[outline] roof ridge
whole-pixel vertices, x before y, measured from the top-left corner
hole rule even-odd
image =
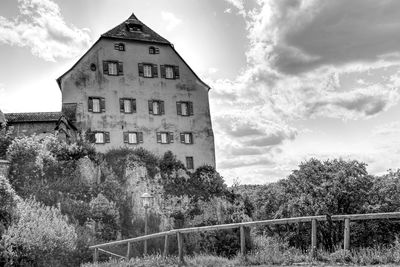
[[[101,37],[112,38],[117,38],[121,39],[141,41],[159,43],[167,44],[171,44],[170,42],[161,36],[150,28],[136,17],[135,13],[132,13],[129,18],[110,30],[101,35]]]

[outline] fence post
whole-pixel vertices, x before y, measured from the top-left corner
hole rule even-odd
[[[98,253],[98,248],[96,248],[94,249],[93,262],[96,263],[98,262],[99,251]]]
[[[164,240],[164,258],[166,258],[168,253],[168,234],[166,234]]]
[[[179,264],[183,264],[184,263],[183,250],[183,240],[182,235],[178,230],[177,234],[178,248],[178,252]]]
[[[245,254],[245,235],[244,226],[240,226],[240,239],[241,251],[241,255],[244,256]]]
[[[130,256],[131,243],[129,241],[127,244],[127,252],[126,257],[129,262]]]
[[[317,254],[317,221],[316,219],[312,219],[311,224],[312,222],[311,237],[311,256],[314,258],[316,258]]]
[[[348,219],[345,219],[345,223],[344,236],[344,250],[349,250],[350,248],[350,219],[346,218]]]

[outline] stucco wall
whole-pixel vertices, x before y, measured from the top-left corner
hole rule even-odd
[[[114,50],[115,41],[107,39],[100,39],[78,63],[78,64],[61,79],[62,103],[77,103],[77,124],[79,128],[110,132],[110,144],[97,144],[96,148],[100,151],[105,151],[113,147],[119,147],[123,145],[123,131],[138,131],[143,132],[144,144],[128,146],[141,146],[158,154],[162,154],[169,150],[173,151],[184,164],[186,156],[193,156],[195,168],[203,164],[215,165],[214,138],[213,138],[208,99],[208,88],[202,83],[197,78],[185,63],[181,60],[170,46],[164,45],[156,45],[160,50],[160,54],[149,54],[148,49],[150,44],[135,42],[125,42],[125,51]],[[124,76],[110,76],[103,74],[102,60],[117,60],[123,62]],[[138,76],[138,64],[143,62],[157,64],[159,72],[159,78],[144,78]],[[106,113],[94,113],[88,112],[88,96],[104,97],[106,102]],[[164,64],[179,65],[180,79],[172,80],[161,78],[159,66]],[[187,117],[177,116],[176,101],[193,101],[194,116]],[[165,115],[157,116],[149,114],[147,102],[152,99],[164,100],[165,106]],[[119,98],[135,98],[137,113],[127,114],[120,113],[119,104]],[[155,137],[158,131],[174,132],[174,144],[158,144]],[[181,144],[179,132],[194,132],[194,144]],[[96,66],[96,70],[92,71],[89,67],[93,62]]]

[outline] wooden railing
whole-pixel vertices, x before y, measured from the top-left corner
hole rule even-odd
[[[164,255],[166,258],[168,251],[168,237],[172,235],[176,235],[178,244],[178,257],[181,264],[184,260],[183,255],[183,240],[182,235],[191,233],[240,228],[240,252],[243,256],[245,253],[245,227],[251,227],[265,225],[271,225],[288,224],[304,222],[311,222],[311,252],[312,256],[316,256],[317,242],[317,222],[330,220],[333,221],[344,221],[345,225],[344,232],[344,249],[349,251],[350,245],[350,221],[384,219],[391,219],[400,218],[400,212],[392,212],[390,213],[353,214],[349,215],[335,215],[329,216],[325,215],[315,216],[299,217],[279,219],[266,220],[249,222],[226,224],[208,226],[178,229],[122,240],[90,246],[89,249],[94,249],[94,254],[93,258],[94,262],[98,262],[99,252],[105,253],[115,257],[128,260],[132,243],[151,239],[155,238],[164,237]],[[127,244],[127,251],[126,256],[119,255],[104,249],[104,248],[117,245],[123,245]]]

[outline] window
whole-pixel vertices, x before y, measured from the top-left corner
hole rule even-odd
[[[161,76],[162,78],[171,79],[179,79],[180,75],[179,74],[179,66],[169,65],[162,65],[160,66]]]
[[[152,46],[150,46],[149,49],[149,54],[159,54],[159,48]]]
[[[173,143],[174,141],[174,136],[172,132],[157,132],[157,143],[166,144]]]
[[[168,79],[173,79],[174,77],[174,70],[172,66],[166,66],[165,69],[165,74],[166,72],[165,78]]]
[[[149,114],[157,115],[161,115],[165,114],[164,105],[164,101],[158,100],[149,100],[148,102],[149,110]]]
[[[123,113],[136,113],[136,100],[131,98],[120,98],[119,102],[120,104],[120,112]]]
[[[141,132],[125,132],[124,131],[123,136],[124,143],[131,144],[136,144],[143,143],[143,133]]]
[[[180,135],[180,139],[181,143],[188,144],[193,144],[193,134],[190,132],[184,132],[186,133],[181,133]]]
[[[114,49],[120,51],[125,51],[125,44],[123,43],[115,43],[114,45]]]
[[[150,65],[144,65],[144,77],[152,77],[152,66]]]
[[[188,101],[179,101],[181,102],[177,102],[177,114],[181,116],[192,116],[193,114],[193,103]]]
[[[156,64],[144,63],[139,63],[138,66],[139,75],[140,77],[151,78],[157,78],[158,76],[158,68]]]
[[[103,73],[108,75],[113,76],[123,75],[123,64],[122,62],[114,61],[103,61]]]
[[[193,157],[186,157],[186,168],[189,169],[194,169]]]
[[[142,26],[141,24],[133,23],[126,23],[127,27],[130,32],[135,32],[142,31]]]
[[[97,131],[98,132],[93,132],[94,136],[94,143],[99,144],[109,143],[110,141],[110,137],[109,132]]]
[[[100,113],[105,112],[105,98],[99,97],[89,97],[88,100],[88,111],[91,112],[96,113]]]

